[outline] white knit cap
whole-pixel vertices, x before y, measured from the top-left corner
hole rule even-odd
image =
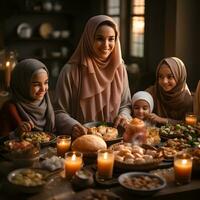
[[[134,105],[136,101],[140,100],[144,100],[147,101],[150,107],[150,112],[151,112],[153,111],[154,103],[153,99],[150,93],[149,93],[145,91],[139,91],[135,93],[132,98],[132,105]]]

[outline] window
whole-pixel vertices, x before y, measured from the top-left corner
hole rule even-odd
[[[132,0],[131,3],[131,18],[130,37],[130,55],[134,57],[143,57],[144,55],[144,14],[145,10],[144,3],[145,0]]]
[[[118,23],[121,34],[121,40],[122,50],[125,58],[127,62],[134,63],[142,63],[142,61],[144,57],[144,41],[145,19],[145,0],[107,0],[106,9],[106,13],[110,16]],[[124,30],[129,30],[127,31],[122,31]]]
[[[108,0],[107,3],[107,14],[112,17],[119,26],[120,26],[120,0]]]

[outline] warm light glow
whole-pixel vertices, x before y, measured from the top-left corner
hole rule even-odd
[[[108,153],[106,151],[103,156],[103,157],[106,161],[108,158]]]
[[[7,61],[6,63],[6,67],[9,67],[10,65],[10,61]]]
[[[183,159],[182,162],[183,165],[186,165],[187,164],[187,160],[185,159]]]
[[[73,154],[71,160],[74,161],[76,160],[76,156],[77,155]]]
[[[140,17],[134,17],[133,20],[133,32],[136,33],[144,33],[144,19]]]

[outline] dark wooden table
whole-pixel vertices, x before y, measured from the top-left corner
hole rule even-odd
[[[0,200],[44,200],[69,200],[73,199],[75,192],[70,182],[66,180],[63,176],[62,172],[58,175],[53,177],[52,181],[48,184],[45,187],[41,192],[34,194],[23,194],[13,188],[7,181],[7,174],[14,168],[11,162],[4,161],[0,161]],[[111,186],[110,185],[104,186],[96,184],[93,188],[94,189],[109,191],[113,192],[117,195],[123,200],[141,200],[139,199],[146,200],[144,199],[156,200],[160,199],[165,200],[165,199],[169,200],[178,199],[182,200],[187,199],[197,199],[200,194],[200,177],[197,173],[195,176],[194,174],[190,184],[179,186],[175,185],[174,181],[169,181],[166,187],[162,190],[152,196],[148,196],[144,197],[138,196],[125,189],[118,184]]]

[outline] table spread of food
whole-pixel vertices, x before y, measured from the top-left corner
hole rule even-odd
[[[88,129],[88,134],[73,140],[64,141],[57,144],[56,135],[57,134],[37,131],[25,132],[14,138],[5,137],[1,139],[0,148],[1,162],[7,162],[12,163],[13,167],[7,174],[7,181],[21,193],[31,193],[29,194],[41,193],[48,184],[54,181],[51,177],[59,177],[63,180],[70,182],[74,188],[78,187],[85,191],[91,198],[100,199],[124,199],[112,192],[101,194],[96,189],[103,187],[110,187],[116,185],[139,196],[149,195],[150,196],[158,193],[168,187],[168,182],[176,182],[176,179],[184,183],[190,184],[191,178],[191,173],[198,173],[200,170],[200,130],[195,126],[187,125],[183,123],[177,124],[167,124],[160,127],[147,127],[147,135],[146,142],[142,144],[136,144],[123,141],[123,134],[126,129],[122,127],[118,128],[113,128],[113,123],[97,122],[84,124]],[[185,169],[184,162],[192,158],[193,162],[190,168],[191,172],[187,175],[189,168]],[[71,195],[75,199],[84,199],[84,191]],[[58,148],[63,149],[65,154],[57,156]],[[180,154],[188,156],[182,157],[181,164],[176,159]],[[175,159],[178,164],[175,167]]]

